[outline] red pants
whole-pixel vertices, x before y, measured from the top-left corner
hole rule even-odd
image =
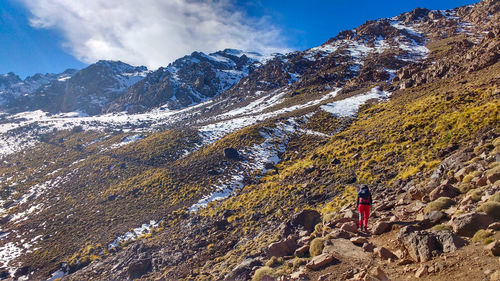
[[[370,209],[370,205],[363,204],[359,204],[358,208],[359,216],[359,228],[363,227],[363,222],[366,229],[367,225],[369,217]]]

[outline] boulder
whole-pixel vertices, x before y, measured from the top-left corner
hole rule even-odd
[[[152,263],[151,264],[151,259],[135,259],[130,262],[128,266],[127,271],[128,278],[132,280],[140,277],[150,271]]]
[[[321,214],[314,210],[304,210],[300,212],[295,214],[294,214],[288,222],[286,222],[283,232],[284,236],[288,236],[288,235],[293,233],[298,230],[305,230],[311,232],[314,230],[315,225],[321,221]]]
[[[277,257],[281,257],[288,256],[294,254],[294,253],[298,246],[297,243],[297,237],[295,236],[289,236],[289,237],[280,241],[272,243],[268,246],[267,252],[267,256],[270,257],[274,256]]]
[[[238,151],[234,148],[230,147],[226,148],[224,148],[223,152],[225,157],[229,159],[233,159],[234,160],[239,159],[239,155]]]
[[[438,224],[441,220],[447,217],[446,213],[445,213],[441,211],[431,211],[431,212],[424,214],[424,221],[428,222],[431,226]]]
[[[496,166],[496,167],[485,172],[486,175],[487,180],[490,184],[494,184],[496,181],[500,180],[500,166]]]
[[[461,236],[472,237],[478,230],[482,229],[486,229],[490,224],[494,222],[492,218],[485,214],[481,213],[469,213],[461,215],[451,218],[450,224],[453,228],[454,232]]]
[[[338,238],[346,239],[350,239],[353,235],[352,233],[345,231],[341,229],[335,229],[327,235],[333,239],[340,239]]]
[[[453,252],[462,247],[466,245],[467,243],[466,241],[455,234],[449,231],[434,231],[436,232],[432,232],[436,237],[438,241],[441,246],[440,249],[445,253],[449,253]]]
[[[359,216],[359,213],[356,211],[354,211],[349,209],[345,212],[344,217],[344,218],[353,219],[357,220]]]
[[[500,230],[500,222],[495,222],[491,224],[490,224],[487,229],[495,230],[496,231]]]
[[[375,246],[371,243],[364,243],[362,247],[362,249],[366,252],[373,252],[375,248]]]
[[[335,257],[331,254],[324,253],[324,254],[319,255],[312,258],[310,262],[306,264],[306,267],[311,270],[318,270],[325,267],[339,262]]]
[[[356,223],[351,221],[352,222],[347,222],[341,225],[340,229],[345,231],[354,233],[357,232],[357,225]]]
[[[227,275],[226,276],[224,280],[227,281],[241,281],[250,280],[252,276],[253,268],[257,266],[261,266],[263,262],[259,259],[255,258],[248,258],[239,264]]]
[[[486,250],[490,252],[494,256],[500,256],[500,240],[495,240],[497,241],[492,242],[485,247]]]
[[[379,257],[382,259],[386,260],[390,259],[394,260],[398,258],[391,252],[391,251],[384,247],[378,247],[374,249],[374,253]]]
[[[298,257],[302,257],[306,255],[309,251],[309,245],[305,245],[295,250],[294,255]]]
[[[434,256],[438,254],[440,246],[438,239],[434,236],[424,231],[419,231],[417,227],[411,226],[407,226],[402,228],[398,234],[397,238],[403,245],[407,250],[411,258],[415,261],[425,262],[429,260]]]
[[[354,237],[349,240],[353,243],[353,244],[361,246],[366,243],[368,243],[368,239],[367,239],[364,237]]]
[[[391,226],[391,223],[384,221],[378,221],[372,228],[372,233],[376,235],[379,235],[386,232],[386,231],[390,230]]]
[[[447,197],[452,198],[459,195],[460,191],[456,188],[449,184],[445,184],[437,187],[433,190],[430,192],[429,197],[431,201],[433,201],[441,197]]]

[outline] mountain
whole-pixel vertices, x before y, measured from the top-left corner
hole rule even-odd
[[[261,280],[494,280],[498,279],[500,177],[499,166],[500,135],[498,129],[500,66],[500,2],[485,0],[475,4],[441,12],[419,8],[392,18],[369,21],[354,29],[341,32],[316,48],[265,57],[230,49],[207,55],[196,52],[146,76],[102,105],[106,113],[89,116],[73,113],[50,114],[41,110],[6,113],[0,115],[0,279],[41,280]],[[367,184],[374,195],[368,233],[357,231],[356,192],[360,184]],[[88,89],[94,80],[78,76],[82,70],[65,80]],[[22,82],[11,73],[0,82],[4,90]],[[99,62],[93,67],[109,70],[111,62]],[[82,103],[66,103],[86,107],[85,95],[75,95]]]
[[[107,106],[104,112],[117,112],[126,111],[130,113],[143,112],[159,106],[170,109],[179,109],[205,101],[230,88],[242,78],[246,76],[261,65],[266,58],[257,53],[247,53],[232,49],[228,49],[207,55],[201,52],[194,52],[190,55],[181,58],[167,66],[151,73],[144,79],[129,89],[124,95]]]

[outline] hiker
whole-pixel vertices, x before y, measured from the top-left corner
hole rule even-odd
[[[363,184],[362,184],[358,193],[357,200],[357,207],[359,214],[359,221],[358,228],[363,229],[368,232],[367,225],[370,211],[370,207],[372,204],[372,198],[371,194],[367,185]],[[363,226],[364,223],[364,228]]]

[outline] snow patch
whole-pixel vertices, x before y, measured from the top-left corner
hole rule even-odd
[[[371,99],[385,99],[389,97],[390,93],[382,91],[375,87],[370,90],[369,92],[351,97],[338,101],[330,103],[320,106],[321,109],[339,117],[351,117],[355,116],[358,110],[359,106],[365,103]]]

